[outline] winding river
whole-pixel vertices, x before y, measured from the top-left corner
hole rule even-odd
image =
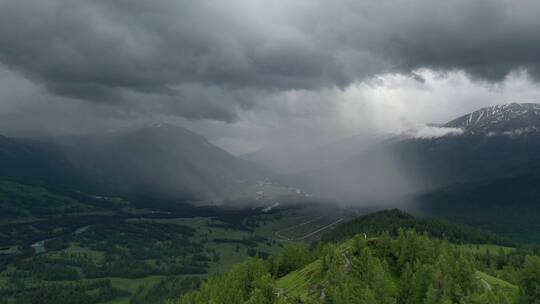
[[[50,238],[38,241],[32,244],[31,246],[34,250],[36,254],[42,253],[46,253],[45,242],[63,237],[64,236],[56,236],[58,237]],[[70,234],[75,235],[80,234],[86,231],[90,228],[90,225],[86,225],[78,228]]]

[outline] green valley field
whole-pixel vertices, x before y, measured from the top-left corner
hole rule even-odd
[[[281,206],[272,210],[200,208],[164,204],[152,209],[117,198],[99,198],[69,193],[57,194],[41,188],[5,182],[0,192],[6,201],[14,202],[13,198],[20,197],[28,203],[15,205],[1,204],[18,215],[17,220],[5,221],[0,226],[0,303],[96,303],[158,303],[194,288],[209,277],[227,272],[235,264],[251,256],[266,257],[277,254],[290,244],[307,243],[317,239],[347,217],[345,210],[338,209],[329,213],[321,206],[315,205]],[[67,215],[61,212],[65,205],[77,209]]]

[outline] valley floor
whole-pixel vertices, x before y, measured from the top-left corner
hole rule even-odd
[[[221,217],[212,216],[176,217],[174,213],[149,213],[142,210],[130,210],[131,216],[104,219],[99,217],[89,220],[81,227],[52,227],[52,230],[67,231],[32,242],[30,249],[25,242],[2,246],[0,261],[4,261],[4,269],[0,274],[0,303],[18,303],[24,298],[28,303],[74,303],[62,302],[46,291],[52,286],[70,290],[70,294],[76,293],[88,303],[144,303],[148,301],[160,301],[157,291],[173,294],[179,280],[197,277],[201,279],[228,271],[232,266],[248,257],[257,255],[263,257],[278,253],[286,245],[296,243],[306,243],[316,239],[323,233],[345,219],[347,215],[342,209],[331,212],[320,206],[305,206],[282,207],[266,212],[258,210],[243,214],[239,211],[228,212]],[[9,225],[0,226],[0,231],[20,233],[23,238],[27,229],[40,229],[30,220],[22,226],[13,227]],[[42,299],[52,297],[50,302]],[[242,224],[233,226],[234,221]]]

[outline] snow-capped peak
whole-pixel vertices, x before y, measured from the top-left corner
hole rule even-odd
[[[467,132],[480,133],[502,133],[516,130],[535,131],[540,130],[540,104],[532,103],[510,103],[483,108],[453,120],[443,125],[443,127],[450,128],[460,128]]]

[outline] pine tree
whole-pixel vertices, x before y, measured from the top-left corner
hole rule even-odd
[[[383,266],[379,259],[373,257],[369,259],[369,277],[368,281],[372,291],[377,301],[376,303],[385,304],[391,304],[395,303],[395,289],[392,281],[388,273],[385,271]]]
[[[416,278],[409,263],[405,264],[405,269],[402,273],[400,279],[399,292],[398,290],[397,303],[400,304],[414,304],[414,294],[415,288]]]
[[[440,290],[439,290],[432,284],[431,284],[428,289],[426,295],[425,304],[440,304],[440,300],[442,296]]]
[[[250,296],[250,298],[244,303],[247,304],[255,304],[270,303],[272,302],[268,302],[263,293],[260,289],[254,289]]]
[[[274,285],[274,281],[268,272],[267,274],[261,276],[257,279],[255,280],[254,284],[255,290],[257,290],[261,292],[265,300],[265,301],[259,303],[264,304],[262,303],[270,304],[274,302],[276,298],[275,290]]]
[[[465,256],[466,255],[461,254],[457,261],[455,277],[455,281],[459,284],[460,290],[466,295],[470,293],[475,289],[476,285],[475,270],[470,258]]]
[[[540,304],[540,257],[534,256],[527,256],[521,274],[519,283],[521,288],[520,301],[521,304]]]
[[[415,278],[416,280],[414,284],[414,295],[412,303],[423,303],[426,297],[427,292],[430,285],[432,281],[432,269],[431,265],[423,265],[418,260],[415,264],[415,267],[417,270],[415,274]]]

